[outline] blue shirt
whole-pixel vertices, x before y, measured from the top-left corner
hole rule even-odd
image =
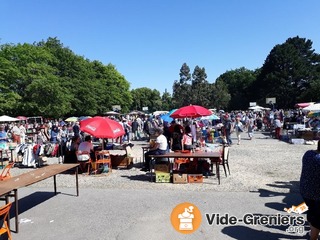
[[[4,131],[0,131],[0,143],[6,143],[7,141],[7,133]],[[6,139],[3,139],[4,138]]]
[[[320,155],[318,152],[313,150],[308,150],[304,155],[302,159],[302,170],[300,180],[300,192],[302,196],[302,197],[314,200],[320,200]]]

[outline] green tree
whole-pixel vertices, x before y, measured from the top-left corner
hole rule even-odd
[[[173,109],[172,97],[170,93],[166,92],[168,91],[166,89],[161,98],[162,102],[162,104],[161,109],[164,110],[168,110],[168,111],[172,109]]]
[[[52,117],[63,116],[68,114],[71,109],[70,102],[68,90],[60,86],[59,80],[55,77],[54,77],[50,79],[39,79],[35,80],[27,86],[26,90],[26,94],[29,96],[30,100],[24,104],[25,109],[29,112],[34,112],[38,113],[43,116]]]
[[[132,104],[133,100],[130,90],[130,85],[122,74],[120,74],[112,64],[108,64],[106,67],[106,73],[105,78],[106,82],[104,90],[105,90],[104,93],[105,97],[103,101],[107,106],[110,110],[112,106],[113,105],[120,105],[121,107],[121,111],[124,113],[129,112],[130,108]]]
[[[151,90],[150,88],[142,87],[144,88],[139,88],[131,90],[132,98],[133,96],[133,101],[131,107],[133,109],[139,110],[141,111],[143,107],[148,107],[148,112],[151,113],[157,110],[162,110],[162,103],[159,91],[155,89]]]
[[[230,101],[231,100],[231,96],[228,91],[228,87],[226,83],[225,82],[221,80],[217,80],[213,85],[212,83],[213,89],[211,96],[211,100],[209,100],[213,103],[212,106],[218,109],[227,109]]]
[[[11,82],[10,80],[16,78],[13,76],[18,76],[19,74],[17,67],[15,67],[13,63],[4,57],[2,55],[2,51],[0,51],[0,113],[3,114],[11,115],[15,115],[17,106],[20,102],[21,98],[21,96],[14,91],[14,90],[10,88]],[[1,48],[6,48],[7,50],[12,47],[8,45],[4,47]]]
[[[249,106],[249,102],[255,100],[250,98],[252,98],[249,90],[252,84],[256,79],[256,71],[249,70],[243,67],[238,69],[228,71],[219,76],[216,82],[220,84],[220,81],[224,82],[226,85],[231,98],[228,107],[229,110],[236,109],[247,109]],[[220,89],[224,87],[223,85],[220,85]]]
[[[191,84],[190,86],[191,80],[191,75],[189,66],[185,63],[184,63],[180,69],[180,78],[179,80],[175,80],[173,86],[173,95],[172,97],[174,108],[178,108],[191,104],[191,97],[190,99],[191,93]]]
[[[285,43],[275,46],[267,57],[253,88],[257,89],[257,97],[260,97],[260,101],[263,102],[266,97],[276,97],[278,107],[283,108],[292,108],[297,101],[309,101],[312,94],[307,95],[303,93],[312,86],[315,87],[319,78],[318,70],[320,61],[319,60],[319,55],[315,53],[312,47],[312,41],[297,36],[297,37],[287,39]]]
[[[130,84],[126,81],[125,77],[118,72],[112,64],[104,65],[97,61],[91,61],[75,54],[68,48],[64,46],[57,38],[48,38],[47,41],[31,44],[19,44],[15,45],[7,44],[0,46],[0,100],[2,113],[6,113],[29,116],[40,115],[56,117],[60,117],[64,115],[93,115],[102,114],[113,105],[121,105],[124,112],[128,111],[132,101],[132,97],[129,90]]]
[[[191,97],[193,106],[194,105],[198,105],[209,108],[212,107],[210,99],[210,97],[212,93],[212,89],[210,85],[206,79],[207,79],[207,75],[205,71],[205,68],[201,68],[198,66],[196,66],[192,75],[192,80],[191,84],[192,94],[191,93],[192,99]]]

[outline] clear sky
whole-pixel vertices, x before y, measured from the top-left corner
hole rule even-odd
[[[205,68],[210,84],[226,71],[242,67],[252,70],[262,66],[267,56],[275,45],[284,43],[288,38],[297,36],[312,40],[315,51],[320,54],[320,0],[179,0],[13,0],[0,0],[0,44],[11,43],[31,43],[45,40],[49,37],[57,37],[65,47],[69,47],[75,54],[83,56],[91,60],[97,60],[105,64],[112,63],[131,85],[131,89],[146,87],[159,90],[161,94],[166,90],[171,93],[174,80],[179,79],[180,69],[183,63],[187,63],[192,73],[196,65]]]

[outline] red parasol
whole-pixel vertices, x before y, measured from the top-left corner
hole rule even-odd
[[[16,118],[20,120],[26,121],[27,119],[27,117],[23,116],[17,116]]]
[[[97,138],[116,138],[125,134],[125,132],[122,125],[118,122],[108,118],[98,117],[99,116],[91,118],[90,118],[80,121],[80,130],[89,134]]]
[[[295,104],[295,106],[293,107],[298,108],[304,108],[309,106],[315,103],[316,102],[309,102],[305,103],[299,103]]]
[[[181,118],[190,117],[195,118],[204,116],[208,116],[212,115],[212,112],[208,109],[201,106],[195,105],[190,105],[188,106],[187,106],[180,108],[172,113],[170,116],[170,117],[175,118]]]

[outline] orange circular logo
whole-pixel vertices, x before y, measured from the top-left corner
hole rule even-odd
[[[202,220],[202,216],[200,210],[195,205],[191,203],[186,202],[178,205],[172,210],[171,217],[171,223],[175,230],[183,234],[190,234],[197,230],[198,229],[200,225]]]

